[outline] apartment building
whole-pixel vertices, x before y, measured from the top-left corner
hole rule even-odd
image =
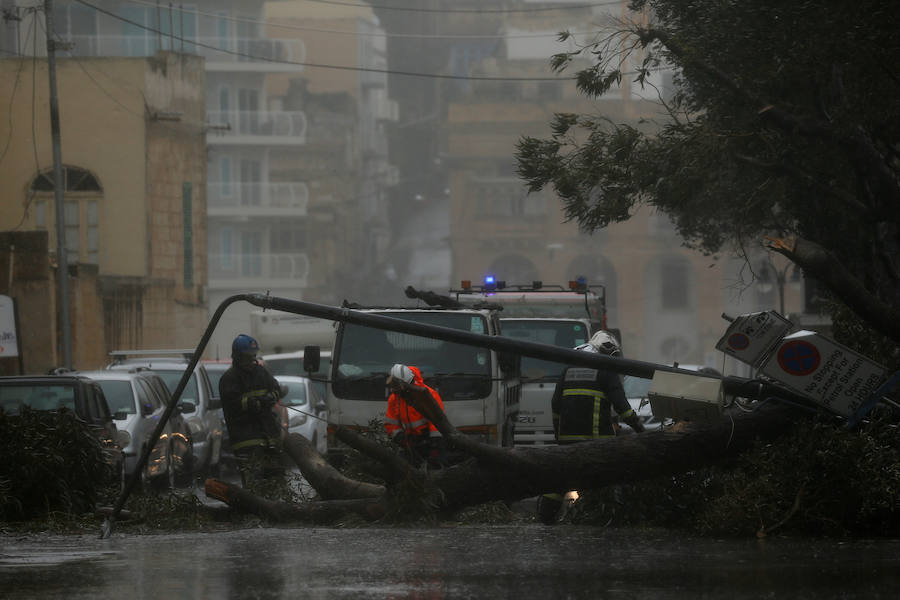
[[[163,51],[147,58],[61,58],[57,61],[63,192],[73,365],[78,368],[97,368],[106,363],[110,350],[140,347],[175,347],[193,344],[202,332],[206,313],[205,79],[200,58]],[[18,56],[0,59],[0,96],[8,101],[9,118],[0,122],[0,139],[6,140],[0,164],[0,222],[5,232],[45,232],[43,256],[30,237],[28,246],[3,248],[6,258],[3,289],[29,297],[28,318],[21,323],[30,373],[63,364],[58,293],[51,271],[59,271],[56,235],[55,182],[51,138],[47,57],[25,55],[31,44],[22,44]],[[49,286],[34,295],[33,281],[46,280]],[[33,20],[27,30],[32,34],[43,25]]]

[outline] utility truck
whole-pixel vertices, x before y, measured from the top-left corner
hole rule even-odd
[[[385,417],[388,397],[386,380],[393,364],[398,363],[419,367],[426,384],[440,393],[448,417],[461,431],[489,444],[512,446],[520,396],[518,357],[489,349],[396,331],[391,331],[351,322],[339,322],[331,356],[331,368],[326,388],[328,410],[329,452],[338,454],[343,450],[333,435],[338,426],[362,430],[379,426]],[[413,329],[418,325],[435,326],[462,332],[496,336],[500,334],[498,311],[487,308],[454,308],[446,306],[416,307],[366,307],[344,304],[362,315],[377,315],[408,322]]]
[[[570,281],[568,286],[548,285],[536,280],[529,285],[509,285],[488,276],[482,285],[474,286],[466,279],[459,289],[450,290],[453,298],[463,304],[475,307],[490,307],[501,310],[501,334],[512,339],[570,348],[586,343],[594,331],[606,328],[605,289],[600,285],[588,286],[583,279]],[[552,417],[551,402],[555,387],[567,365],[562,363],[524,356],[521,360],[521,400],[515,432],[515,445],[539,445],[555,443]]]

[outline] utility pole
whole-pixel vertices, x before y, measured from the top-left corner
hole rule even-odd
[[[50,98],[50,119],[52,139],[52,145],[57,253],[57,278],[58,282],[60,325],[62,332],[62,345],[63,367],[72,368],[71,332],[70,328],[68,282],[68,262],[67,258],[64,201],[65,182],[63,181],[59,109],[56,73],[53,10],[53,0],[44,0],[44,14],[46,26],[48,67]]]

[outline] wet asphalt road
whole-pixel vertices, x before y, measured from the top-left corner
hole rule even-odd
[[[139,536],[116,533],[104,541],[97,536],[37,536],[0,538],[0,595],[6,600],[60,598],[175,598],[182,600],[213,598],[430,598],[518,599],[529,598],[722,598],[737,599],[778,598],[793,599],[896,598],[900,592],[900,541],[746,540],[685,539],[663,532],[561,526],[549,527],[536,525],[476,526],[423,529],[393,528],[334,529],[320,527],[255,529],[219,533]]]

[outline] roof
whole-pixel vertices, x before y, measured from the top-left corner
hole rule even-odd
[[[68,383],[87,382],[91,381],[89,377],[74,373],[57,375],[29,375],[7,376],[0,376],[0,384],[11,384],[21,383],[26,384],[33,383],[64,384]]]

